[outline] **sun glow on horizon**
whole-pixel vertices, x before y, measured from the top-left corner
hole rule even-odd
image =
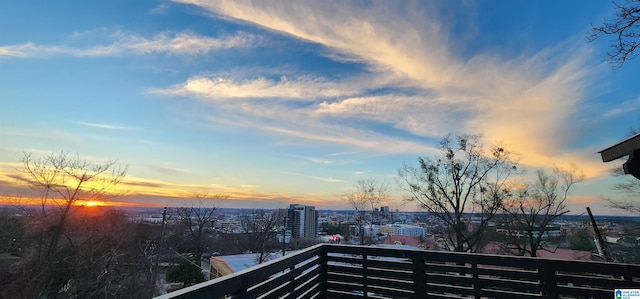
[[[90,207],[103,206],[105,205],[105,203],[100,201],[89,200],[87,201],[78,202],[77,205],[82,206]]]

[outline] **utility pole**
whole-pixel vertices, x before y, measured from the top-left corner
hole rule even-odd
[[[595,220],[590,209],[590,207],[586,207],[591,223],[595,233],[598,244],[598,249],[602,249],[598,251],[603,257],[606,262],[610,262],[611,260],[607,251],[603,240]]]

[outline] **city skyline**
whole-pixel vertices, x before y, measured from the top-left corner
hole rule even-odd
[[[569,204],[570,214],[581,214],[588,205],[598,214],[616,214],[620,211],[608,208],[600,196],[619,196],[610,189],[615,182],[609,170],[622,162],[602,163],[597,152],[627,137],[630,128],[640,126],[640,88],[633,79],[640,77],[638,58],[615,70],[604,59],[609,48],[607,37],[589,44],[584,37],[587,31],[614,13],[610,2],[564,1],[560,3],[513,1],[350,2],[332,1],[173,1],[114,1],[91,3],[4,3],[0,8],[0,195],[19,195],[24,177],[18,171],[22,151],[40,155],[65,151],[94,162],[115,159],[130,168],[124,185],[131,188],[129,194],[113,200],[116,205],[181,205],[200,192],[230,196],[218,204],[222,207],[285,208],[293,202],[325,209],[349,209],[343,198],[358,180],[371,177],[391,183],[392,199],[381,204],[408,211],[419,209],[415,204],[403,202],[393,180],[402,163],[415,164],[418,156],[431,156],[438,141],[448,133],[484,134],[485,142],[501,141],[520,155],[520,163],[530,172],[575,162],[587,178],[572,191]]]

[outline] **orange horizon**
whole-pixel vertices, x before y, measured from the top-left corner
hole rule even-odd
[[[104,200],[76,200],[73,205],[79,207],[159,207],[162,205],[148,204],[149,203],[131,202],[114,201]],[[14,198],[12,199],[0,198],[0,205],[25,206],[41,206],[42,204],[41,199],[37,198]],[[49,199],[45,206],[56,206],[56,203],[62,204],[65,202],[60,199]]]

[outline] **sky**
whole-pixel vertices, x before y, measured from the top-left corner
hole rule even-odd
[[[569,207],[573,214],[580,214],[590,205],[595,214],[618,214],[603,203],[601,195],[615,197],[610,169],[622,162],[602,163],[597,152],[627,137],[631,128],[640,125],[640,59],[631,60],[616,70],[604,59],[609,48],[608,37],[589,44],[584,37],[588,29],[614,13],[610,1],[288,1],[111,0],[107,1],[7,1],[0,4],[0,193],[11,194],[21,190],[21,153],[30,152],[37,156],[63,151],[77,154],[90,161],[116,160],[129,167],[125,185],[131,188],[127,195],[113,200],[121,204],[148,205],[180,205],[197,193],[224,194],[230,198],[216,204],[221,207],[283,208],[292,203],[310,204],[322,209],[349,209],[343,198],[359,180],[371,178],[389,183],[393,193],[384,205],[407,211],[418,209],[415,204],[404,201],[394,178],[403,164],[416,165],[418,156],[431,156],[438,141],[449,133],[483,134],[486,144],[498,140],[518,152],[523,169],[543,169],[575,162],[587,178],[572,191]]]

